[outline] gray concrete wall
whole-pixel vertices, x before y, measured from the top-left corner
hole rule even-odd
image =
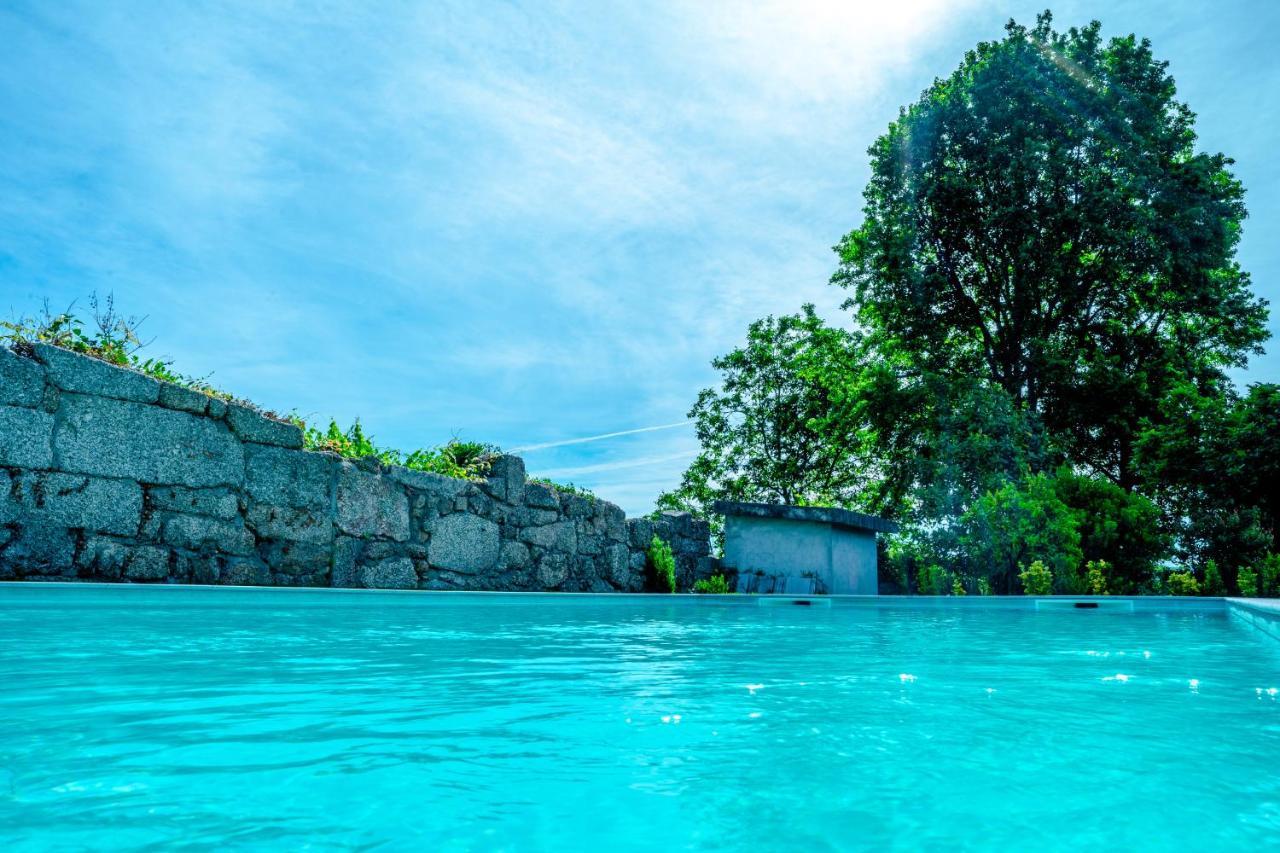
[[[747,582],[747,576],[758,572],[781,579],[770,587],[778,592],[789,591],[802,585],[794,581],[810,575],[816,580],[813,591],[834,594],[878,594],[876,535],[870,531],[853,530],[822,522],[729,515],[726,519],[723,565],[739,572],[739,590],[758,590]]]
[[[620,507],[527,480],[523,461],[511,455],[498,458],[486,479],[475,482],[305,450],[300,429],[254,410],[58,348],[37,344],[22,355],[0,346],[0,579],[89,580],[222,584],[488,590],[640,591],[645,586],[645,552],[655,532],[673,547],[681,590],[713,571],[707,523],[683,513],[666,513],[657,520],[625,518]]]

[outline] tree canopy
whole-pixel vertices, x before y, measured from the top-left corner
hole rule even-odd
[[[746,347],[714,362],[725,375],[721,388],[704,390],[692,412],[704,450],[666,502],[706,511],[714,497],[837,504],[888,514],[904,522],[910,561],[1012,590],[1024,564],[1037,559],[1064,584],[1083,584],[1083,564],[1108,568],[1115,591],[1155,589],[1160,566],[1176,555],[1196,567],[1213,558],[1230,576],[1280,548],[1277,506],[1267,487],[1280,459],[1280,390],[1261,384],[1240,395],[1226,372],[1244,366],[1265,342],[1267,311],[1235,257],[1245,216],[1244,192],[1227,155],[1196,150],[1195,114],[1177,98],[1174,81],[1147,41],[1132,35],[1103,40],[1099,22],[1058,32],[1047,11],[1029,28],[1010,21],[1003,39],[977,45],[951,75],[937,80],[873,143],[861,225],[841,239],[833,284],[845,289],[854,332],[828,327],[813,312],[752,324]]]

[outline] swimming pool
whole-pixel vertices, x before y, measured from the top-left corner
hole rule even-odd
[[[0,584],[0,846],[8,850],[89,847],[480,849],[649,849],[786,850],[884,848],[1245,848],[1280,836],[1280,642],[1212,602],[1192,602],[1178,609],[1027,609],[1033,603],[819,600],[809,607],[757,598],[446,594],[171,587]]]

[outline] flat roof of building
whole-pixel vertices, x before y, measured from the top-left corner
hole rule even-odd
[[[795,521],[828,523],[842,528],[887,533],[893,533],[899,531],[899,525],[886,519],[836,507],[803,506],[726,501],[716,501],[713,507],[715,512],[728,516],[742,516]]]

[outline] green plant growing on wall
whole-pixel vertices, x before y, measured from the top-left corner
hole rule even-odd
[[[158,358],[143,358],[137,352],[151,343],[140,338],[139,329],[145,318],[120,314],[115,307],[113,294],[101,299],[93,292],[87,299],[90,308],[87,319],[78,314],[74,303],[63,312],[53,313],[46,302],[38,315],[0,322],[0,342],[23,354],[30,354],[34,344],[42,343],[101,360],[116,366],[130,368],[161,381],[179,385],[210,396],[259,408],[249,401],[237,400],[234,396],[211,385],[206,378],[191,377],[175,371],[170,360]]]
[[[1197,596],[1201,594],[1201,585],[1193,573],[1189,570],[1170,572],[1167,577],[1166,582],[1170,594],[1177,596]]]
[[[395,449],[381,447],[365,432],[358,419],[345,431],[332,419],[326,431],[308,426],[300,420],[294,420],[304,430],[304,447],[310,450],[332,452],[347,458],[358,459],[372,457],[387,465],[397,465],[416,470],[431,472],[458,479],[479,480],[488,474],[494,459],[501,453],[497,447],[484,443],[454,440],[434,448],[420,449],[405,454]]]
[[[671,593],[676,592],[675,559],[670,545],[655,534],[651,541],[647,554],[650,588],[656,592]]]
[[[1035,560],[1027,567],[1022,569],[1018,576],[1022,584],[1024,593],[1028,595],[1051,595],[1053,590],[1053,572],[1040,560]]]
[[[585,498],[593,503],[598,497],[589,489],[577,485],[573,483],[560,483],[544,477],[529,477],[527,481],[540,483],[548,486],[556,490],[561,493],[573,495]]]
[[[693,592],[701,594],[728,594],[731,592],[727,581],[723,574],[715,574],[708,578],[699,579],[694,583]]]

